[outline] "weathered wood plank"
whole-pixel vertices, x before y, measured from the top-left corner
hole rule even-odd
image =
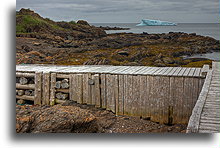
[[[16,99],[28,100],[33,101],[35,100],[35,97],[33,96],[21,95],[23,96],[16,95]]]
[[[26,77],[28,78],[33,77],[34,78],[35,77],[35,73],[28,73],[16,72],[16,77]]]
[[[133,80],[132,85],[132,98],[130,106],[131,104],[131,115],[134,116],[141,116],[140,111],[140,77],[138,76],[132,76],[132,82]]]
[[[35,75],[35,98],[34,102],[35,106],[36,104],[41,105],[42,99],[41,101],[42,95],[42,72],[36,72]]]
[[[16,83],[16,88],[19,89],[33,89],[34,91],[35,87],[35,84],[30,84],[22,85],[18,83]]]
[[[56,89],[55,91],[56,77],[56,73],[51,73],[51,77],[50,90],[50,105],[54,105],[55,103],[55,93]]]
[[[94,76],[95,84],[95,93],[94,91],[95,95],[95,106],[97,107],[101,107],[101,97],[100,82],[100,78],[99,74],[95,74]]]
[[[42,88],[43,86],[43,92],[42,105],[49,105],[50,103],[50,73],[43,73],[43,83]]]
[[[148,87],[147,76],[139,76],[140,78],[140,113],[141,111],[140,115],[144,118],[148,118],[151,116],[148,114],[149,102],[149,98],[148,100],[149,96],[148,97],[149,92]]]
[[[83,103],[88,104],[89,102],[89,86],[88,81],[89,79],[88,74],[83,74]]]
[[[106,75],[105,74],[101,74],[100,76],[101,80],[101,106],[102,108],[106,108],[106,92],[107,94],[106,89]]]
[[[124,96],[125,98],[124,94],[125,96],[124,91],[124,82],[125,84],[124,80],[124,76],[122,75],[118,75],[118,79],[119,85],[118,83],[119,86],[118,91],[119,89],[118,96],[118,105],[117,103],[116,108],[117,112],[116,110],[117,115],[123,115],[124,113]]]
[[[187,128],[187,133],[197,132],[199,131],[199,127],[200,119],[203,107],[205,103],[206,97],[207,96],[210,83],[211,83],[212,71],[209,71],[207,75],[201,92],[194,108],[193,107],[192,116],[191,114],[190,118]]]
[[[106,108],[107,110],[111,110],[112,108],[111,100],[112,98],[112,94],[113,96],[112,89],[113,89],[112,86],[113,88],[112,82],[112,78],[110,74],[106,74],[106,94],[107,92],[106,99]]]
[[[125,100],[124,113],[127,115],[131,115],[131,109],[132,101],[131,103],[132,99],[132,89],[133,91],[132,82],[132,75],[126,75],[125,79],[126,81],[126,83],[125,87],[126,85],[125,90],[126,96]]]

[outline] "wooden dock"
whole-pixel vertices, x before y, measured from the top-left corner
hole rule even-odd
[[[164,67],[132,66],[90,66],[86,65],[76,66],[39,65],[38,65],[32,64],[28,65],[16,65],[16,100],[28,100],[40,105],[52,105],[70,100],[82,104],[94,105],[94,106],[112,111],[117,115],[141,116],[143,118],[149,119],[155,122],[170,124],[183,123],[188,123],[189,118],[200,94],[206,75],[207,65],[203,68]]]
[[[213,62],[212,66],[212,70],[209,70],[206,79],[199,97],[197,102],[194,108],[191,116],[189,122],[187,129],[187,133],[219,133],[220,131],[220,62]]]

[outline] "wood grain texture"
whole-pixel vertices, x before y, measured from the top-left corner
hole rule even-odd
[[[35,75],[35,97],[34,104],[36,105],[38,105],[36,104],[41,105],[42,99],[42,72],[36,72]]]
[[[50,73],[43,73],[43,83],[42,88],[43,86],[43,92],[42,105],[49,105],[50,103]]]

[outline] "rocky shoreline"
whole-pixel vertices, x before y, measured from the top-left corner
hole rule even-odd
[[[103,29],[104,30],[129,30],[131,28],[127,28],[117,27],[113,27],[105,26],[107,27],[100,26],[99,28]]]
[[[86,21],[70,22],[55,22],[49,19],[43,18],[33,11],[26,9],[21,9],[16,15],[16,64],[28,63],[31,64],[47,64],[70,65],[81,65],[85,64],[96,65],[135,65],[158,66],[169,66],[200,67],[204,64],[211,64],[211,60],[203,59],[194,61],[193,59],[183,59],[182,56],[187,56],[215,51],[220,51],[219,41],[209,37],[200,36],[193,33],[189,34],[181,32],[174,32],[155,34],[141,33],[143,34],[124,33],[108,34],[101,28],[89,25]],[[26,25],[27,19],[29,23]]]

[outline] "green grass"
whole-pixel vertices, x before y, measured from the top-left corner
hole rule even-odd
[[[20,22],[22,23],[16,24],[16,33],[31,33],[28,30],[28,28],[32,28],[36,26],[41,27],[47,29],[48,29],[48,26],[52,28],[52,29],[59,30],[65,30],[64,28],[60,27],[54,23],[52,23],[48,20],[49,21],[40,18],[29,15],[17,15],[16,18],[21,19],[17,17],[21,17],[22,21]]]

